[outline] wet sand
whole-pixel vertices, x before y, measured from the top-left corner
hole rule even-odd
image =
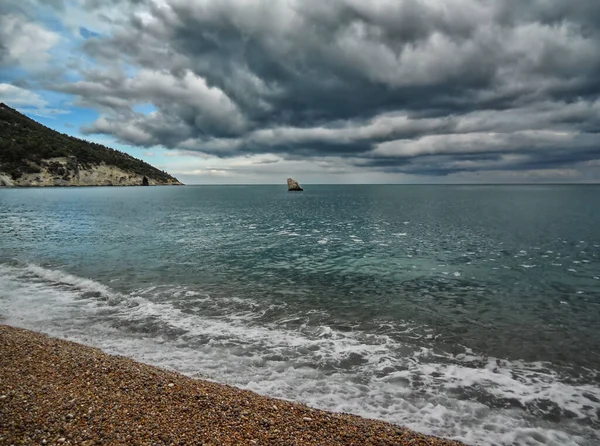
[[[351,415],[334,413],[313,409],[305,405],[271,398],[229,386],[190,378],[180,374],[133,361],[124,357],[108,355],[101,350],[0,324],[0,445],[66,445],[130,445],[400,445],[458,446],[462,443],[419,434],[395,425]]]

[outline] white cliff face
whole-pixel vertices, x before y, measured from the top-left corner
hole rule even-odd
[[[9,187],[14,186],[14,183],[12,179],[9,175],[7,175],[0,173],[0,187]]]
[[[0,186],[34,187],[53,186],[142,186],[144,176],[123,170],[117,167],[102,164],[85,167],[68,158],[53,158],[46,160],[39,173],[26,173],[14,181],[9,175],[2,174],[0,166]],[[147,177],[148,185],[177,185],[182,184],[174,181],[168,182],[157,181],[151,177]]]

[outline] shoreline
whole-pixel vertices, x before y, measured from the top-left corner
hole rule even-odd
[[[85,445],[116,444],[263,445],[396,445],[465,446],[459,442],[417,433],[396,425],[353,415],[329,412],[311,408],[303,404],[276,399],[226,385],[188,377],[179,373],[140,363],[126,357],[109,355],[96,348],[5,325],[0,322],[0,444],[77,444]]]
[[[78,185],[74,184],[60,185],[14,185],[10,186],[0,185],[0,189],[21,189],[44,188],[92,188],[109,187],[113,188],[120,187],[150,187],[173,186],[185,186],[185,183],[167,183],[163,184],[152,184],[148,185],[134,184],[123,185],[107,184],[96,184]]]

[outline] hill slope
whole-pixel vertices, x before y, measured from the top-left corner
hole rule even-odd
[[[59,133],[40,124],[0,102],[0,186],[95,186],[118,185],[178,185],[182,184],[174,177],[152,166],[125,153],[100,145]]]

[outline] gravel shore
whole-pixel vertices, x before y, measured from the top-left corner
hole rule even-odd
[[[422,435],[394,425],[350,415],[325,412],[300,404],[274,399],[229,386],[189,378],[180,374],[136,362],[127,358],[108,355],[99,350],[74,343],[55,339],[26,330],[0,325],[0,445],[76,444],[81,445],[105,445],[120,444],[143,445],[423,445],[445,445],[460,446],[458,442]]]

